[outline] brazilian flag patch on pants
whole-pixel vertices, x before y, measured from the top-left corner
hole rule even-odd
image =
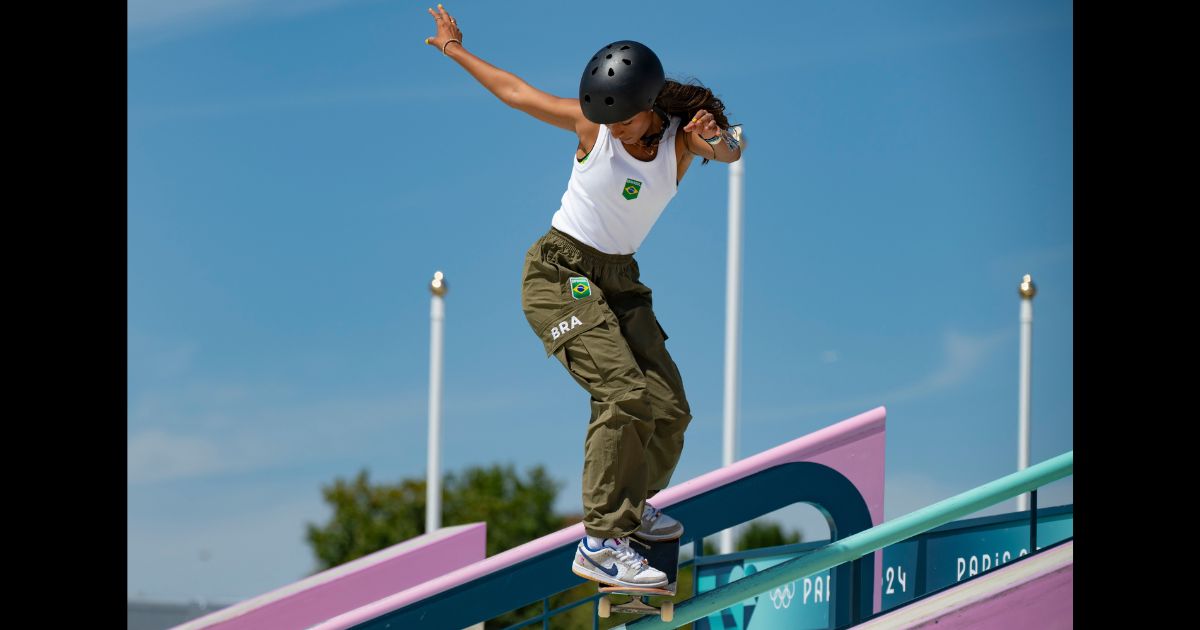
[[[642,182],[635,180],[631,178],[627,178],[623,190],[623,196],[628,200],[634,199],[639,195]]]
[[[583,299],[591,296],[591,289],[589,281],[586,277],[571,277],[569,279],[571,287],[571,294],[574,299]]]

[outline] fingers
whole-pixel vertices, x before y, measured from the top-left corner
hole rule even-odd
[[[457,23],[456,19],[449,14],[444,8],[442,4],[438,4],[438,9],[442,18],[443,22],[442,23],[452,27],[452,28],[457,29]]]
[[[430,8],[426,10],[434,17],[435,23],[439,24],[438,30],[440,35],[441,28],[440,25],[440,17]],[[435,37],[427,37],[424,41],[425,44],[436,47],[439,45],[434,41]]]
[[[436,36],[425,39],[425,43],[432,46],[437,47],[441,46],[443,42],[453,39],[461,41],[462,34],[458,27],[456,19],[447,12],[442,4],[438,4],[436,12],[433,8],[426,9],[435,20],[438,32]]]
[[[445,26],[447,27],[456,26],[457,22],[443,7],[440,3],[438,6],[438,11],[436,12],[431,8],[427,9],[428,11],[434,18],[439,27]]]
[[[691,131],[699,133],[703,137],[710,137],[720,132],[720,128],[713,115],[705,110],[702,109],[697,111],[689,123],[684,127],[685,131]]]
[[[434,18],[438,28],[438,37],[446,36],[450,38],[461,39],[461,32],[458,27],[457,20],[447,12],[442,4],[438,4],[436,12],[433,8],[426,9]]]

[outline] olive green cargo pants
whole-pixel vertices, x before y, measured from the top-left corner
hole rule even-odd
[[[665,347],[666,336],[652,310],[651,289],[639,282],[639,268],[632,255],[604,254],[553,228],[527,251],[523,268],[522,305],[528,322],[541,339],[548,356],[553,354],[591,397],[591,413],[584,444],[582,499],[586,534],[598,537],[624,537],[638,530],[645,500],[668,485],[682,452],[685,431],[692,418],[678,369]]]

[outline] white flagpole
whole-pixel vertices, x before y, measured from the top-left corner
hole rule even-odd
[[[1033,312],[1032,300],[1037,291],[1030,274],[1025,274],[1019,288],[1021,297],[1020,324],[1019,411],[1018,444],[1018,471],[1026,469],[1029,465],[1030,445],[1031,351]],[[1017,497],[1017,511],[1028,510],[1029,493],[1024,493]]]
[[[729,172],[727,270],[724,387],[724,419],[723,466],[729,466],[736,460],[738,429],[737,416],[739,397],[740,355],[740,337],[743,204],[742,194],[744,157],[730,164]],[[720,554],[733,553],[735,527],[724,530],[720,535]]]
[[[427,479],[426,533],[430,533],[440,528],[441,514],[440,436],[441,430],[442,361],[443,351],[444,296],[449,291],[442,271],[436,271],[430,286],[432,295],[431,314],[430,370],[428,456]]]

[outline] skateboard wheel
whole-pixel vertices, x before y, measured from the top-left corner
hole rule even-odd
[[[609,618],[611,611],[611,600],[606,596],[601,596],[597,604],[597,613],[600,618]]]
[[[665,601],[660,608],[660,617],[665,623],[673,620],[673,601]]]

